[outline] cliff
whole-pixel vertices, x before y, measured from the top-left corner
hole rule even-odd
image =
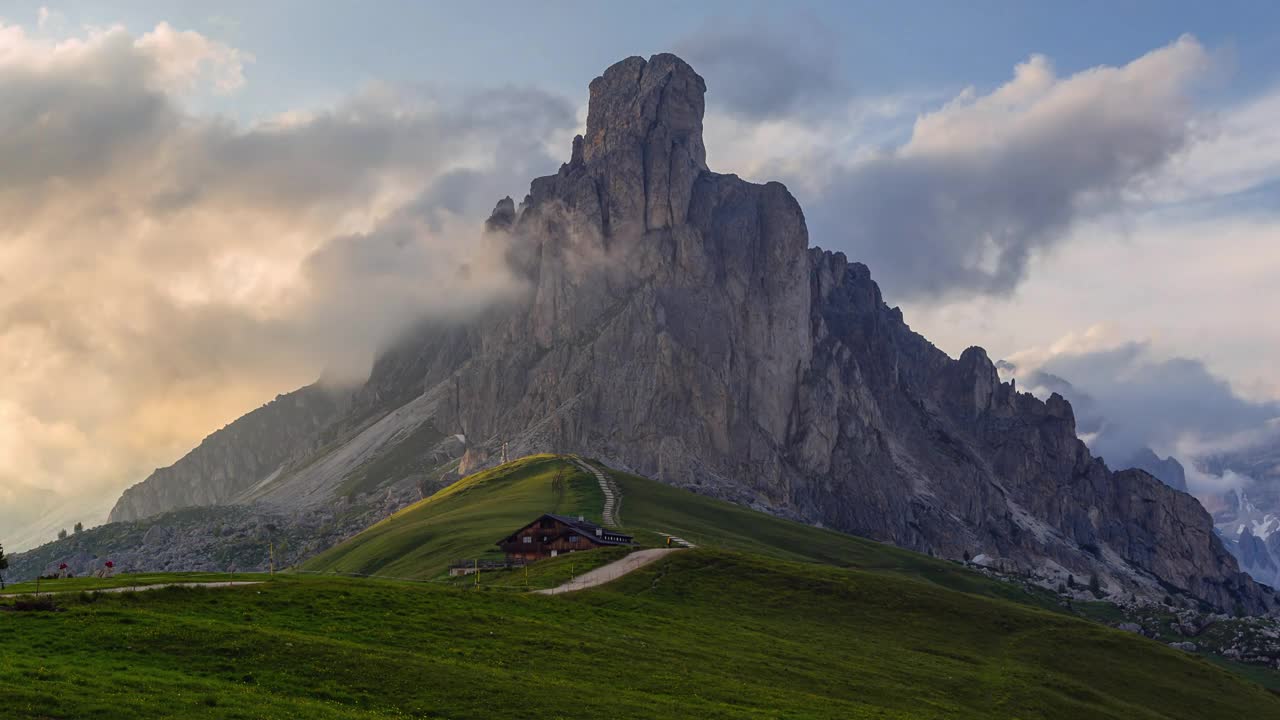
[[[1077,438],[1071,406],[1057,394],[1043,401],[1001,382],[986,352],[973,347],[954,360],[907,327],[899,310],[886,306],[866,266],[810,246],[803,211],[781,183],[755,184],[707,168],[702,137],[705,82],[672,54],[622,60],[592,82],[586,133],[574,140],[569,159],[554,175],[535,179],[522,203],[500,200],[486,228],[509,237],[511,266],[528,282],[527,295],[464,326],[432,325],[383,354],[366,385],[326,432],[349,447],[273,479],[262,479],[279,457],[298,451],[323,419],[298,424],[271,455],[240,429],[213,443],[240,451],[197,451],[179,464],[191,472],[154,478],[187,499],[226,498],[224,490],[195,490],[197,484],[252,486],[258,500],[299,505],[331,503],[342,479],[425,423],[465,439],[462,473],[495,463],[505,442],[512,456],[544,450],[588,454],[657,479],[794,518],[952,558],[982,555],[1007,569],[1035,574],[1049,582],[1096,574],[1110,592],[1160,597],[1172,585],[1220,607],[1265,611],[1275,604],[1271,594],[1241,573],[1199,504],[1141,471],[1112,472]],[[399,405],[383,415],[370,409]]]

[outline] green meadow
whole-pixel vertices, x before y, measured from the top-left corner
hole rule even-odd
[[[627,475],[613,474],[623,493],[619,522],[645,545],[664,544],[661,532],[678,535],[698,544],[597,588],[555,597],[526,593],[525,588],[548,587],[624,555],[627,549],[581,552],[537,563],[527,569],[448,579],[449,560],[496,554],[493,542],[544,511],[598,516],[602,497],[594,479],[557,457],[540,455],[472,476],[315,558],[298,572],[252,577],[260,584],[230,588],[180,588],[108,594],[90,592],[94,586],[226,580],[226,575],[166,574],[79,581],[48,610],[16,610],[26,601],[0,598],[0,718],[573,718],[601,716],[623,718],[1251,718],[1280,717],[1280,695],[1207,659],[1061,612],[1049,597],[978,575],[956,565],[841,534],[799,525]],[[394,580],[337,573],[406,577]]]

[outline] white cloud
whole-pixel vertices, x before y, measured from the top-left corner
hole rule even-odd
[[[237,49],[212,40],[194,31],[179,31],[163,21],[156,28],[137,39],[134,44],[140,51],[151,56],[155,61],[162,84],[166,87],[187,91],[203,80],[209,80],[218,91],[231,92],[244,84],[243,66],[252,60],[252,56]]]
[[[709,154],[720,166],[754,179],[783,179],[805,206],[812,242],[868,263],[891,298],[942,301],[1012,293],[1024,279],[1032,261],[1061,247],[1079,223],[1130,207],[1124,202],[1141,191],[1195,138],[1202,120],[1190,100],[1196,85],[1213,63],[1196,39],[1184,36],[1119,67],[1101,66],[1060,77],[1047,57],[1036,55],[1015,67],[1010,80],[986,93],[970,87],[936,107],[937,94],[912,93],[886,98],[847,97],[789,113],[791,95],[783,93],[767,108],[713,103],[707,122]],[[758,77],[727,77],[741,89],[751,90]],[[822,78],[822,62],[805,75]]]
[[[423,317],[458,317],[505,296],[517,285],[507,272],[501,248],[480,237],[483,218],[499,196],[522,191],[530,177],[555,168],[543,142],[577,123],[571,102],[520,87],[460,94],[376,85],[331,107],[310,109],[252,127],[184,111],[178,96],[206,84],[231,90],[243,83],[246,55],[235,49],[163,24],[138,37],[117,26],[54,41],[34,38],[17,26],[0,26],[0,201],[0,376],[0,489],[29,485],[80,497],[137,482],[156,466],[169,464],[211,431],[280,392],[311,381],[326,367],[356,368],[399,330]]]
[[[907,143],[849,163],[833,172],[831,183],[805,205],[813,239],[819,244],[845,250],[874,269],[890,297],[939,299],[1009,294],[1024,280],[1031,260],[1059,248],[1077,223],[1121,207],[1120,200],[1131,186],[1156,172],[1188,142],[1192,113],[1187,96],[1210,60],[1196,40],[1186,37],[1119,67],[1100,67],[1063,77],[1056,76],[1047,60],[1038,56],[1017,67],[1011,80],[986,95],[968,89],[942,108],[917,118]]]
[[[1139,189],[1142,197],[1152,202],[1171,203],[1211,199],[1249,190],[1280,179],[1280,92],[1280,88],[1273,89],[1230,106],[1207,113],[1198,120],[1194,142],[1173,158],[1166,170]]]
[[[1020,390],[1032,392],[1041,398],[1055,391],[1072,401],[1080,431],[1094,452],[1103,456],[1112,467],[1122,467],[1145,447],[1164,455],[1175,455],[1188,470],[1189,490],[1204,496],[1246,484],[1250,480],[1244,475],[1211,475],[1196,469],[1201,461],[1216,454],[1263,446],[1280,440],[1280,402],[1243,397],[1223,378],[1214,374],[1200,359],[1162,353],[1145,341],[1121,341],[1112,329],[1097,326],[1085,332],[1064,337],[1047,348],[1034,348],[1014,354],[1002,368],[1002,375],[1017,377]]]

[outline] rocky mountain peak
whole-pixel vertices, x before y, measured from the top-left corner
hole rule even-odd
[[[1161,458],[1152,449],[1144,447],[1133,455],[1126,463],[1122,463],[1121,467],[1131,467],[1144,470],[1171,487],[1183,492],[1187,491],[1186,475],[1183,466],[1172,456]]]
[[[956,368],[962,384],[967,391],[958,393],[969,405],[964,411],[975,418],[990,407],[993,395],[1001,384],[995,367],[983,347],[971,346],[964,351],[958,360]]]
[[[490,216],[486,221],[486,229],[490,232],[502,230],[509,230],[512,226],[516,218],[516,208],[513,200],[509,195],[498,201]]]
[[[584,160],[589,163],[598,162],[612,152],[634,143],[645,143],[657,129],[664,131],[664,140],[688,145],[695,160],[705,170],[705,152],[702,136],[706,82],[684,61],[672,54],[658,54],[647,61],[640,57],[630,57],[613,65],[591,82],[584,152]]]
[[[706,83],[689,65],[673,54],[659,54],[648,60],[633,56],[613,65],[591,82],[586,137],[575,141],[570,167],[581,162],[600,182],[600,194],[605,217],[614,233],[668,228],[685,220],[695,179],[708,169],[702,135]]]
[[[239,472],[253,496],[301,508],[322,505],[379,457],[392,457],[424,426],[465,441],[460,473],[495,464],[503,456],[552,451],[583,454],[664,482],[793,518],[952,559],[984,555],[1003,569],[1034,575],[1050,585],[1095,573],[1110,588],[1162,598],[1171,586],[1223,608],[1270,609],[1276,601],[1245,576],[1214,534],[1211,519],[1193,498],[1165,487],[1144,471],[1111,472],[1077,437],[1071,405],[1057,393],[1044,402],[1001,381],[991,358],[976,346],[954,359],[911,330],[899,309],[887,306],[866,265],[810,247],[803,210],[781,183],[757,184],[707,170],[702,134],[705,82],[673,54],[619,61],[591,83],[587,130],[556,174],[534,179],[523,202],[498,201],[488,230],[509,233],[511,263],[527,282],[527,296],[459,328],[426,328],[381,356],[352,410],[292,444],[292,450]],[[223,453],[194,453],[190,468],[216,479]],[[252,457],[254,437],[227,444]],[[155,503],[173,508],[189,494]],[[150,496],[176,484],[151,483]]]

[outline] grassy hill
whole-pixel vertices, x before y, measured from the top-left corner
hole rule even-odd
[[[1020,604],[950,590],[909,578],[716,550],[682,551],[603,587],[559,597],[363,579],[285,575],[259,585],[228,589],[173,589],[134,594],[66,596],[58,613],[0,612],[0,716],[32,718],[315,718],[490,717],[763,718],[1228,718],[1280,716],[1280,697],[1198,658],[1094,623]]]
[[[451,561],[458,559],[502,557],[496,542],[546,511],[570,515],[585,515],[598,521],[604,499],[596,481],[565,460],[547,455],[527,457],[465,478],[424,500],[403,509],[351,539],[302,564],[301,570],[354,573],[405,579],[425,579],[443,574]]]
[[[428,579],[440,576],[454,559],[502,557],[495,542],[544,512],[584,516],[599,523],[604,499],[596,480],[563,457],[539,454],[474,474],[387,519],[301,565],[303,571],[351,573],[402,579]],[[971,572],[954,564],[865,539],[782,519],[626,473],[608,471],[623,493],[618,516],[622,531],[634,535],[642,545],[658,546],[666,542],[662,533],[674,534],[701,546],[751,553],[784,560],[804,561],[912,577],[953,589],[1051,606],[1054,599]],[[591,567],[595,558],[580,557],[557,565],[579,562],[578,571]]]
[[[157,717],[229,718],[580,717],[673,718],[1203,718],[1280,717],[1280,695],[1198,656],[1060,612],[1051,598],[978,575],[956,565],[850,536],[793,523],[629,475],[612,473],[623,494],[619,521],[643,543],[660,544],[665,531],[699,543],[606,585],[569,595],[543,596],[522,592],[528,586],[552,585],[627,552],[623,548],[577,553],[535,564],[530,572],[486,573],[478,586],[473,578],[439,582],[451,559],[498,554],[495,541],[545,510],[598,517],[603,498],[595,479],[558,456],[536,456],[471,476],[306,563],[312,572],[253,578],[262,584],[226,589],[181,588],[111,595],[72,593],[56,597],[60,612],[8,611],[16,600],[0,598],[0,717],[74,718]],[[78,582],[74,588],[134,583],[127,578]],[[330,571],[411,578],[400,580],[342,577]],[[147,582],[194,578],[154,574]]]

